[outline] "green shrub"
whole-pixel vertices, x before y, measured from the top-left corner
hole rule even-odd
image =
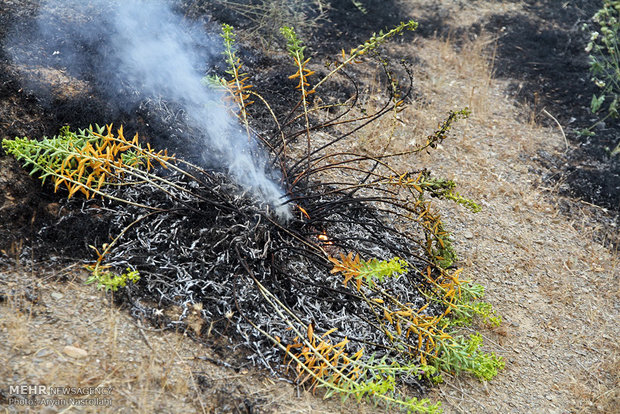
[[[591,30],[589,42],[585,50],[589,53],[589,64],[592,80],[596,86],[600,88],[600,92],[593,95],[590,105],[593,114],[603,110],[607,112],[603,119],[619,117],[618,106],[620,94],[620,48],[618,35],[620,31],[620,0],[603,0],[603,7],[594,15],[593,20],[595,27],[584,25],[584,29]],[[611,156],[620,153],[620,141],[611,152]],[[590,129],[583,132],[591,135]]]
[[[591,103],[591,109],[594,114],[599,111],[607,100],[606,110],[611,118],[618,118],[618,101],[620,94],[620,70],[618,33],[620,28],[620,0],[603,0],[603,7],[594,15],[593,20],[598,28],[591,32],[590,40],[585,50],[590,54],[589,63],[592,80],[601,90],[599,96],[593,95]]]
[[[119,287],[125,287],[129,281],[135,283],[141,278],[138,271],[127,268],[125,273],[118,275],[112,272],[99,269],[93,266],[94,267],[89,267],[92,272],[90,277],[89,277],[86,282],[88,284],[97,282],[97,288],[107,290],[117,291]]]

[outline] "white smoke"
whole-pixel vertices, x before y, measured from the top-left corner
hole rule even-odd
[[[205,58],[223,57],[213,50],[219,48],[220,36],[208,36],[203,30],[172,11],[169,4],[158,0],[91,0],[75,1],[47,0],[40,7],[38,36],[47,38],[47,45],[55,45],[54,59],[79,72],[79,65],[92,64],[93,59],[102,60],[96,65],[100,68],[95,75],[105,77],[109,94],[119,100],[132,98],[120,96],[126,85],[131,85],[131,90],[139,91],[141,97],[153,97],[177,104],[183,109],[190,127],[201,132],[204,148],[196,148],[209,162],[225,168],[238,184],[253,191],[261,198],[274,207],[280,217],[287,218],[291,215],[287,207],[283,205],[284,195],[282,189],[266,174],[267,156],[242,133],[237,122],[222,104],[220,92],[203,86],[201,68],[206,66]],[[16,60],[33,55],[14,53]],[[89,24],[71,24],[89,18]]]

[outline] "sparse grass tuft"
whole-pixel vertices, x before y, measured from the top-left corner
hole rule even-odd
[[[88,284],[96,282],[98,289],[105,289],[106,291],[110,290],[114,292],[120,288],[126,286],[128,282],[136,283],[140,278],[139,273],[135,270],[128,268],[126,273],[118,275],[112,272],[103,270],[94,266],[88,266],[87,268],[92,271],[91,275],[86,282]]]

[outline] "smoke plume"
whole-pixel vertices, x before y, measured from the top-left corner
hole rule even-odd
[[[92,83],[120,108],[128,112],[144,99],[158,99],[172,103],[183,111],[186,125],[200,135],[200,148],[195,148],[204,164],[226,170],[239,185],[249,190],[274,207],[279,216],[286,217],[290,214],[287,207],[283,207],[284,195],[282,189],[269,177],[275,174],[267,169],[268,161],[266,154],[241,131],[237,121],[222,104],[222,92],[206,87],[202,82],[205,68],[216,59],[221,59],[221,40],[217,33],[207,34],[203,27],[190,22],[172,10],[170,4],[159,0],[68,0],[47,0],[40,6],[36,30],[32,34],[15,33],[15,45],[9,48],[16,64],[26,68],[34,65],[59,68],[82,80]],[[93,119],[92,123],[110,121]]]

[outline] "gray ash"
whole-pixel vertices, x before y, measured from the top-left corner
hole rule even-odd
[[[322,331],[337,327],[333,337],[352,340],[351,352],[362,346],[379,357],[387,354],[391,345],[383,333],[372,325],[367,304],[353,286],[343,287],[342,276],[329,273],[332,266],[321,249],[336,257],[341,253],[358,252],[363,259],[390,259],[397,255],[410,263],[410,273],[386,280],[382,288],[414,307],[420,308],[427,300],[420,292],[428,288],[423,277],[414,272],[426,266],[421,251],[406,235],[385,224],[385,217],[370,206],[344,193],[330,190],[330,196],[310,197],[306,206],[313,220],[309,220],[300,214],[282,225],[274,217],[270,206],[240,188],[224,174],[204,172],[198,177],[200,184],[177,173],[165,176],[175,186],[191,189],[191,193],[178,191],[171,185],[164,187],[167,192],[148,184],[118,187],[111,195],[135,203],[154,206],[164,211],[156,212],[107,200],[92,200],[85,203],[84,212],[108,222],[110,235],[117,235],[127,228],[104,262],[119,274],[128,268],[139,271],[141,280],[117,297],[129,304],[134,317],[149,319],[171,329],[186,329],[186,319],[196,304],[201,304],[201,315],[205,321],[202,334],[225,337],[233,343],[246,345],[251,351],[249,360],[277,371],[283,360],[283,353],[252,324],[288,343],[294,336],[283,319],[264,298],[257,286],[257,281],[299,317],[304,324],[312,324]],[[161,309],[182,309],[176,317],[161,318]],[[328,245],[320,241],[317,236],[324,233],[330,235]],[[426,311],[430,315],[442,313],[431,305]],[[71,214],[82,215],[78,208],[63,220],[71,224]],[[41,232],[58,231],[59,226]]]

